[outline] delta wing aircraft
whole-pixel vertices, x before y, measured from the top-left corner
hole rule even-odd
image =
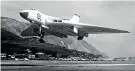
[[[27,20],[31,23],[37,25],[37,27],[32,29],[34,30],[33,31],[37,30],[36,31],[36,32],[40,38],[39,40],[42,44],[44,42],[43,38],[44,38],[46,32],[59,37],[63,38],[63,37],[67,38],[69,36],[67,35],[73,36],[77,36],[78,41],[79,40],[81,40],[85,37],[88,37],[88,34],[93,34],[108,33],[130,33],[127,31],[121,30],[108,28],[104,27],[97,26],[88,24],[82,23],[79,22],[80,18],[80,16],[76,14],[75,13],[71,19],[61,19],[47,15],[42,13],[35,9],[30,9],[32,10],[26,10],[20,11],[20,13],[21,17],[22,17]]]

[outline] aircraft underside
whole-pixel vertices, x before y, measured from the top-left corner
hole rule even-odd
[[[79,34],[75,32],[74,31],[72,28],[67,28],[66,29],[64,28],[65,29],[61,28],[54,27],[56,28],[52,27],[50,29],[46,29],[42,28],[40,31],[40,28],[33,28],[33,31],[36,35],[37,33],[40,38],[39,41],[42,43],[44,43],[44,40],[43,39],[46,34],[46,33],[50,33],[49,34],[57,36],[61,38],[67,38],[69,36],[78,36],[78,38],[76,39],[81,40],[85,37],[83,36],[79,36]]]

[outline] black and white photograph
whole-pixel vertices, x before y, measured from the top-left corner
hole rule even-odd
[[[0,40],[1,46],[1,51],[0,55],[1,65],[1,71],[135,71],[135,1],[133,0],[93,0],[36,0],[1,0],[0,2],[1,6],[0,10],[1,22],[1,42]]]

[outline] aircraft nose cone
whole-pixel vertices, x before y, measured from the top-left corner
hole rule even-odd
[[[28,16],[28,12],[20,12],[20,15],[24,18],[26,19]]]

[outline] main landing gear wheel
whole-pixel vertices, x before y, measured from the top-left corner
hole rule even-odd
[[[79,37],[76,39],[81,40],[83,39],[83,36],[77,36]]]

